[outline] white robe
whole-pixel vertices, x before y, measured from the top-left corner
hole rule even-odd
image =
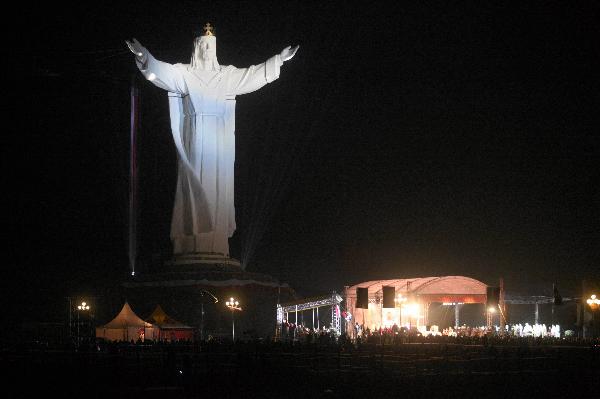
[[[221,66],[219,72],[194,69],[184,64],[171,64],[156,60],[147,50],[147,60],[143,64],[138,61],[138,67],[147,79],[157,86],[168,91],[172,133],[179,160],[178,178],[170,234],[175,254],[213,253],[229,256],[228,238],[232,236],[236,228],[234,202],[235,116],[235,96],[252,92],[278,78],[282,62],[279,55],[273,56],[264,63],[246,68],[237,68],[233,66]]]

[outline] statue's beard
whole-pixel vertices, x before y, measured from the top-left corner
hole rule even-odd
[[[216,55],[210,54],[205,51],[201,46],[201,38],[196,38],[194,42],[194,51],[192,55],[190,64],[191,68],[198,69],[218,71],[220,68]]]

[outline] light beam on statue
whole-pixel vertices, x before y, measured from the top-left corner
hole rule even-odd
[[[280,67],[294,56],[299,46],[293,47],[289,46],[263,63],[245,68],[219,65],[216,53],[216,39],[211,24],[204,25],[204,34],[194,40],[194,50],[189,64],[170,64],[155,59],[146,48],[135,39],[126,42],[136,59],[136,64],[144,76],[156,86],[168,92],[172,133],[178,156],[178,178],[170,233],[174,255],[209,254],[229,257],[228,238],[232,236],[236,228],[234,204],[235,112],[236,96],[256,91],[279,77]]]

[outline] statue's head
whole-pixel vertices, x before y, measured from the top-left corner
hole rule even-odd
[[[209,61],[216,58],[216,36],[201,36],[195,39],[195,48],[198,52],[200,58],[205,61]]]
[[[192,68],[196,68],[208,70],[219,70],[220,68],[218,62],[216,52],[216,37],[213,33],[213,28],[208,22],[204,27],[204,35],[195,38],[194,43],[194,51],[192,55],[191,64]]]

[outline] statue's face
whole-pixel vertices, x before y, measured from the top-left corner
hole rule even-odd
[[[196,45],[198,49],[200,56],[203,61],[211,61],[216,59],[216,38],[213,36],[203,36],[198,39]]]

